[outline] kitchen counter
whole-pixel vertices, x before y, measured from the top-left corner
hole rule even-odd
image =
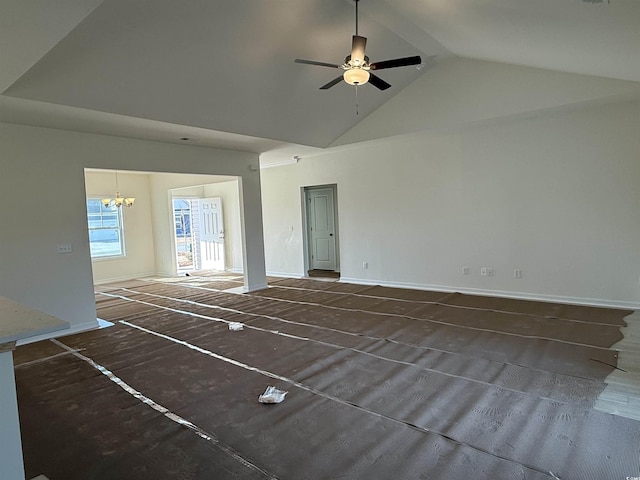
[[[15,347],[16,341],[69,328],[69,323],[55,317],[27,307],[7,298],[0,297],[0,386],[0,446],[0,462],[3,478],[14,480],[24,480],[25,476],[23,460],[15,382],[12,351]]]
[[[10,343],[30,337],[53,332],[69,328],[69,323],[48,314],[32,309],[12,300],[0,296],[0,345]]]

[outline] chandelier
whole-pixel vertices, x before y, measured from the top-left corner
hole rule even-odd
[[[133,206],[135,201],[135,197],[125,197],[121,196],[119,191],[118,184],[118,173],[116,169],[115,173],[115,177],[116,189],[115,198],[102,198],[101,201],[105,208],[112,207],[114,206],[119,208],[123,206],[128,207]]]

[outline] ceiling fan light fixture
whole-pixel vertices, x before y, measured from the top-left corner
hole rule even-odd
[[[361,68],[350,68],[345,71],[343,75],[345,82],[351,85],[362,85],[368,82],[370,75],[368,71]]]

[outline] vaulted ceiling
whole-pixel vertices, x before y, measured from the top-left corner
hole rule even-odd
[[[377,74],[393,86],[382,92],[367,84],[357,89],[342,82],[327,91],[318,88],[341,73],[337,70],[293,63],[296,57],[341,64],[348,53],[354,29],[354,3],[346,0],[73,0],[1,0],[0,41],[3,47],[0,53],[0,120],[175,142],[186,136],[194,143],[263,152],[291,143],[325,148],[420,76],[427,75],[446,57],[459,56],[640,82],[640,4],[639,0],[449,0],[361,0],[359,34],[368,37],[367,54],[373,61],[421,54],[423,65],[381,71]]]

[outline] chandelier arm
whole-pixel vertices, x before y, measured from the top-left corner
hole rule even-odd
[[[115,170],[115,174],[116,192],[114,198],[105,198],[101,199],[101,202],[104,206],[106,208],[114,207],[119,208],[123,206],[128,207],[132,207],[135,201],[135,197],[125,197],[120,194],[118,182],[118,172],[119,171]]]

